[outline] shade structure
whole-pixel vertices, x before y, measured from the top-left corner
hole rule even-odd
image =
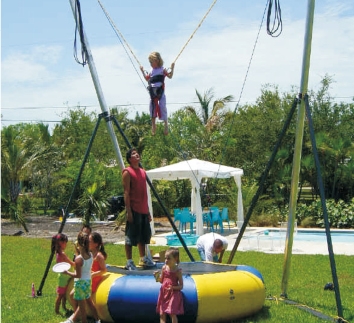
[[[196,214],[196,231],[197,235],[201,235],[204,233],[203,228],[203,222],[201,201],[200,192],[200,185],[202,178],[217,178],[224,179],[233,177],[238,188],[238,197],[237,222],[243,222],[243,210],[241,186],[241,177],[243,174],[243,169],[212,163],[207,161],[196,159],[192,159],[147,171],[147,174],[150,180],[174,180],[189,179],[191,182],[191,211]],[[148,191],[150,213],[153,214],[150,192],[150,190],[148,186],[149,193]]]

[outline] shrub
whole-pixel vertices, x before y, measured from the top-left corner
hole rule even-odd
[[[251,218],[249,222],[251,226],[261,227],[265,227],[270,226],[275,227],[278,225],[279,219],[277,215],[271,214],[263,214],[259,215],[255,215],[251,216]]]
[[[335,228],[354,228],[354,199],[347,203],[341,200],[337,202],[335,200],[331,199],[326,201],[326,206],[330,227]],[[304,227],[319,227],[323,228],[325,226],[324,222],[324,218],[321,200],[318,199],[309,203],[298,203],[296,207],[296,219],[297,223]],[[271,210],[271,214],[278,214],[278,222],[285,222],[289,214],[289,208],[287,204],[285,207],[277,210]],[[261,222],[254,217],[253,219],[254,223]]]
[[[301,222],[301,227],[305,228],[309,228],[316,227],[316,221],[312,218],[309,217],[304,219]]]

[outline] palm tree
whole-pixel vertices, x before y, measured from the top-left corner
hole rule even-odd
[[[93,184],[87,187],[79,198],[78,203],[78,211],[77,209],[78,214],[83,216],[83,223],[89,225],[90,223],[90,218],[95,214],[100,220],[104,220],[105,215],[106,215],[109,204],[104,193],[104,187],[100,186],[95,181]]]
[[[190,113],[196,115],[208,131],[210,131],[219,124],[223,116],[221,112],[225,106],[225,104],[233,100],[233,96],[229,95],[223,98],[215,100],[211,109],[210,105],[213,100],[214,96],[213,87],[204,92],[204,95],[200,95],[202,94],[196,90],[196,94],[198,98],[200,105],[200,112],[198,113],[194,107],[190,106],[184,108]]]
[[[23,226],[26,232],[28,232],[23,216],[19,210],[17,201],[21,190],[21,180],[25,178],[26,171],[30,164],[36,158],[37,154],[30,154],[23,145],[22,141],[18,139],[17,133],[13,127],[10,126],[3,129],[1,141],[1,182],[2,192],[1,197],[3,201],[7,203],[10,218]]]

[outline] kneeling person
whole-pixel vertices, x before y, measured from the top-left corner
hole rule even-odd
[[[202,261],[216,262],[221,263],[222,261],[223,255],[228,246],[228,242],[226,238],[216,233],[210,232],[199,237],[196,244],[198,252]]]

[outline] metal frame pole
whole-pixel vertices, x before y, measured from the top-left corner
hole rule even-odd
[[[85,45],[88,63],[89,68],[99,102],[101,109],[103,113],[109,113],[105,100],[99,80],[88,41],[87,37],[84,30],[82,30],[84,37],[83,41]],[[125,167],[121,152],[119,146],[117,138],[114,132],[111,120],[107,117],[106,122],[107,128],[113,144],[114,149],[121,169],[122,171]],[[69,0],[73,13],[75,21],[79,18],[76,16],[75,3],[76,0]],[[81,28],[78,23],[78,28]]]
[[[294,152],[293,163],[291,189],[289,207],[289,212],[285,245],[283,269],[283,275],[281,285],[281,296],[287,297],[287,291],[290,272],[291,261],[293,241],[294,224],[296,219],[296,207],[298,192],[299,175],[300,171],[302,147],[304,130],[305,110],[305,106],[303,96],[307,93],[310,63],[311,50],[312,34],[314,16],[315,0],[308,0],[308,4],[304,42],[304,46],[302,66],[302,71],[300,87],[296,133]]]

